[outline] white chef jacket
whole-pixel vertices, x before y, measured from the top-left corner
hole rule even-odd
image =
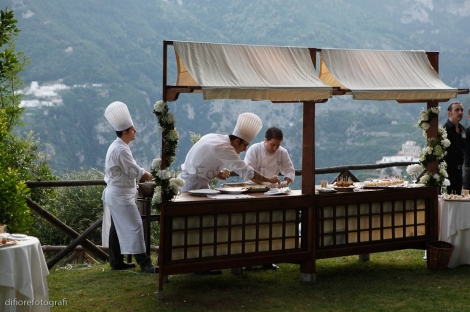
[[[262,142],[253,144],[247,151],[246,155],[244,159],[245,163],[253,168],[264,176],[269,177],[276,175],[280,173],[285,177],[290,178],[293,183],[295,176],[295,171],[294,166],[292,162],[286,149],[281,146],[280,145],[276,152],[272,153],[267,152],[264,146],[264,141]]]
[[[186,191],[190,190],[208,188],[211,180],[216,177],[218,173],[226,167],[233,171],[237,172],[243,179],[248,180],[254,178],[254,170],[243,161],[232,146],[228,135],[214,134],[207,134],[202,137],[193,146],[187,154],[184,164],[181,166],[182,170],[180,177],[185,181],[185,185],[182,187],[182,191]]]
[[[140,180],[146,170],[138,166],[132,155],[130,148],[121,138],[117,138],[109,147],[106,155],[105,164],[105,181],[107,185],[103,192],[102,198],[104,207],[102,233],[102,245],[107,247],[109,240],[109,231],[111,224],[111,215],[115,226],[119,240],[122,254],[138,254],[146,252],[144,238],[143,226],[140,213],[137,208],[136,201],[137,190],[136,187],[136,180]]]

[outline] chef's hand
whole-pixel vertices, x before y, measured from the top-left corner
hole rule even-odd
[[[217,178],[221,180],[225,180],[228,179],[224,176],[224,172],[222,171],[221,171],[217,174]]]
[[[141,180],[146,181],[154,180],[153,179],[153,177],[151,173],[147,172],[146,172],[142,175]]]
[[[287,182],[287,186],[288,185],[292,184],[292,180],[289,178],[285,177],[284,180],[284,182]]]
[[[277,176],[273,176],[269,178],[268,178],[270,183],[279,183],[280,181],[279,177]]]

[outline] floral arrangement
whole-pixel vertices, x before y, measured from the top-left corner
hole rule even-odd
[[[173,114],[169,112],[168,105],[163,101],[156,101],[153,112],[157,117],[159,124],[158,132],[161,132],[164,145],[165,163],[162,163],[162,158],[157,158],[152,161],[151,168],[151,172],[157,185],[154,191],[151,203],[152,206],[158,209],[163,200],[172,200],[179,192],[179,188],[184,185],[184,181],[180,178],[176,177],[176,172],[168,169],[175,160],[177,144],[178,146],[179,134],[175,128],[175,119]]]
[[[421,177],[420,181],[422,184],[429,185],[433,185],[450,186],[450,181],[446,178],[448,177],[447,170],[447,166],[446,162],[443,161],[439,163],[438,169],[438,173],[433,174],[429,172],[427,172]]]
[[[157,185],[155,188],[151,203],[152,206],[158,209],[163,200],[172,200],[175,196],[179,194],[179,188],[184,186],[184,180],[180,178],[176,177],[176,173],[171,170],[164,170],[160,169],[162,162],[160,158],[157,158],[152,161],[151,170],[154,180]]]
[[[419,174],[426,169],[428,164],[434,161],[439,161],[438,169],[438,173],[427,172],[421,177],[419,182],[426,185],[433,186],[442,185],[446,186],[450,185],[450,181],[446,178],[448,177],[447,170],[447,165],[443,158],[447,153],[446,148],[450,146],[450,142],[447,138],[447,132],[443,126],[438,126],[438,134],[437,138],[427,138],[427,130],[429,129],[431,120],[437,117],[441,107],[437,106],[426,110],[422,110],[420,114],[420,119],[418,122],[417,126],[423,130],[423,135],[427,141],[426,147],[422,151],[420,155],[420,165],[423,168],[418,174]],[[407,167],[407,173],[412,175],[419,170],[416,166],[420,166],[419,165],[411,165]]]
[[[413,177],[416,177],[423,172],[423,168],[421,164],[411,164],[413,165],[408,165],[406,169],[406,172]]]

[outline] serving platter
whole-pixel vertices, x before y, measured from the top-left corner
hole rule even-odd
[[[251,182],[233,182],[229,183],[225,183],[223,184],[223,188],[239,187],[247,189],[246,193],[255,192],[265,192],[269,190],[269,189],[266,185],[258,184]],[[219,190],[221,189],[220,187]]]
[[[320,193],[333,193],[338,192],[333,188],[319,188],[318,191]]]
[[[241,194],[249,190],[247,188],[237,187],[224,187],[215,189],[222,193],[229,194]]]
[[[18,244],[16,240],[6,239],[0,239],[0,248],[6,247],[14,245]]]
[[[389,186],[364,186],[361,188],[366,189],[395,189],[408,188],[407,186],[401,185],[393,185]]]
[[[349,186],[351,187],[334,187],[335,190],[339,192],[354,192],[355,187],[353,186]]]
[[[15,234],[10,234],[9,239],[20,240],[25,240],[29,238],[28,235],[24,234],[13,233]]]
[[[288,187],[286,187],[284,188],[279,189],[276,191],[271,191],[271,190],[264,193],[266,195],[283,195],[287,194],[292,190]]]
[[[442,198],[444,201],[461,202],[470,202],[470,197],[466,196],[466,197],[458,195],[446,195],[442,196]]]
[[[188,193],[194,196],[202,196],[213,195],[220,194],[220,191],[212,189],[199,189],[197,190],[189,190]]]

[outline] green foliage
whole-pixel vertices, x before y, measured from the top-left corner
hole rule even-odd
[[[23,64],[18,61],[19,55],[15,53],[15,39],[19,31],[16,25],[17,21],[14,17],[14,13],[7,8],[0,11],[0,48],[4,51],[0,51],[0,183],[0,224],[6,224],[9,231],[25,231],[33,221],[26,203],[25,196],[30,192],[22,180],[22,173],[14,161],[15,155],[10,154],[10,141],[15,139],[10,132],[14,126],[18,124],[21,116],[22,110],[19,106],[19,96],[14,93],[21,81],[18,74],[22,69]]]
[[[34,200],[39,203],[49,196],[50,190],[44,189],[30,191],[23,181],[40,179],[51,180],[55,179],[47,164],[48,156],[37,151],[39,143],[31,132],[22,137],[12,134],[13,127],[20,125],[21,117],[24,109],[20,107],[21,94],[15,91],[21,89],[23,82],[19,75],[29,62],[22,52],[15,52],[15,43],[19,30],[16,25],[17,21],[14,17],[13,12],[7,9],[0,11],[0,125],[0,224],[7,224],[9,232],[27,232],[33,224],[34,219],[26,203],[27,194]]]
[[[8,231],[15,232],[26,232],[30,224],[32,224],[32,217],[26,204],[25,196],[29,194],[29,190],[25,183],[20,180],[20,175],[17,170],[6,166],[6,164],[0,159],[0,165],[2,169],[0,171],[0,224],[6,224],[8,227]]]

